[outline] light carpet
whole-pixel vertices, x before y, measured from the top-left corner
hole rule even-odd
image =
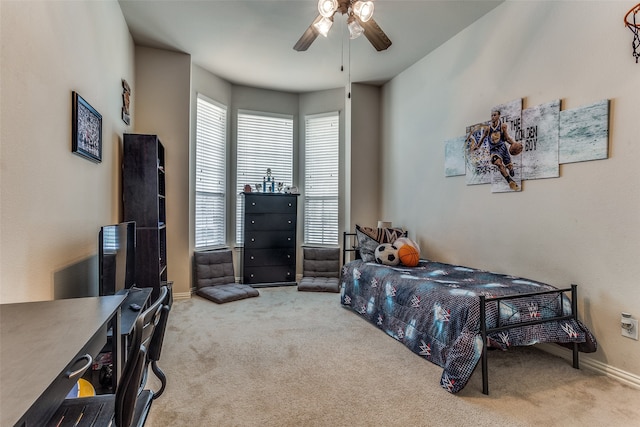
[[[182,426],[553,426],[640,426],[640,391],[586,369],[574,370],[568,361],[534,348],[517,348],[507,352],[493,351],[489,354],[489,397],[482,394],[481,374],[479,365],[466,388],[456,395],[448,394],[439,384],[442,369],[413,353],[383,332],[340,305],[339,294],[299,292],[296,287],[261,288],[259,297],[218,305],[198,297],[174,302],[159,365],[167,375],[168,383],[164,394],[154,402],[146,426],[151,427]]]

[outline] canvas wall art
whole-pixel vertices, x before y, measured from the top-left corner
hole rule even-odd
[[[491,119],[488,130],[490,149],[491,162],[493,166],[492,173],[492,192],[508,192],[521,190],[522,172],[521,168],[522,160],[522,151],[513,151],[522,138],[522,99],[517,99],[508,103],[497,105],[491,110]]]
[[[445,176],[458,176],[465,175],[465,159],[464,152],[465,136],[462,136],[445,141]]]
[[[523,179],[537,179],[559,177],[559,162],[558,158],[560,109],[560,99],[523,110],[522,116],[523,122],[523,133],[522,137],[523,149],[522,161]]]
[[[609,112],[609,100],[603,100],[586,106],[560,112],[559,151],[559,164],[604,159],[608,158]]]
[[[495,106],[491,111],[490,120],[465,127],[465,137],[457,137],[445,141],[445,177],[465,175],[466,185],[491,184],[491,192],[509,192],[522,191],[522,180],[531,179],[555,178],[560,176],[560,164],[603,159],[608,158],[609,121],[609,99],[571,110],[561,111],[561,100],[556,100],[523,110],[523,99],[516,100]],[[463,152],[463,159],[458,153]]]
[[[483,137],[483,131],[486,127],[488,122],[484,122],[466,127],[465,148],[465,159],[466,185],[487,184],[491,183],[491,166],[489,152],[489,147],[486,141],[486,137]]]

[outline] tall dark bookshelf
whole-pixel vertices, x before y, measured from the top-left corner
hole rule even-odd
[[[136,287],[153,287],[152,300],[159,296],[159,288],[167,279],[166,210],[165,177],[165,150],[157,135],[139,134],[124,134],[122,187],[123,191],[123,221],[136,221],[137,238],[136,253]]]

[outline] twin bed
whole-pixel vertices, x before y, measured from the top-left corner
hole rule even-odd
[[[481,358],[483,393],[488,395],[487,348],[507,349],[513,346],[532,345],[538,343],[557,343],[573,350],[573,367],[578,369],[578,352],[594,352],[598,346],[591,332],[578,320],[577,305],[577,287],[558,289],[546,284],[523,278],[421,259],[416,267],[382,265],[370,260],[357,259],[343,265],[341,273],[341,304],[373,324],[423,358],[444,368],[439,384],[450,393],[457,393],[465,387]],[[354,251],[344,246],[343,251]]]

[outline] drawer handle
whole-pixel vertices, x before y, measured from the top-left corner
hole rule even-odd
[[[250,222],[253,224],[255,224],[255,221],[253,220]]]
[[[288,237],[287,240],[290,241],[291,241],[291,237]]]
[[[293,221],[289,220],[288,223],[291,224],[292,222]]]
[[[255,242],[255,238],[252,238],[251,241],[254,242]]]
[[[92,364],[93,360],[91,355],[90,354],[86,354],[82,356],[73,364],[83,359],[87,359],[87,363],[84,365],[79,369],[75,371],[69,371],[65,374],[69,379],[74,380],[75,380],[83,374]]]
[[[250,259],[253,260],[254,260],[254,256],[251,256]]]
[[[291,207],[292,205],[293,204],[289,203],[288,206]]]
[[[255,206],[257,204],[254,202],[252,202],[252,206]]]

